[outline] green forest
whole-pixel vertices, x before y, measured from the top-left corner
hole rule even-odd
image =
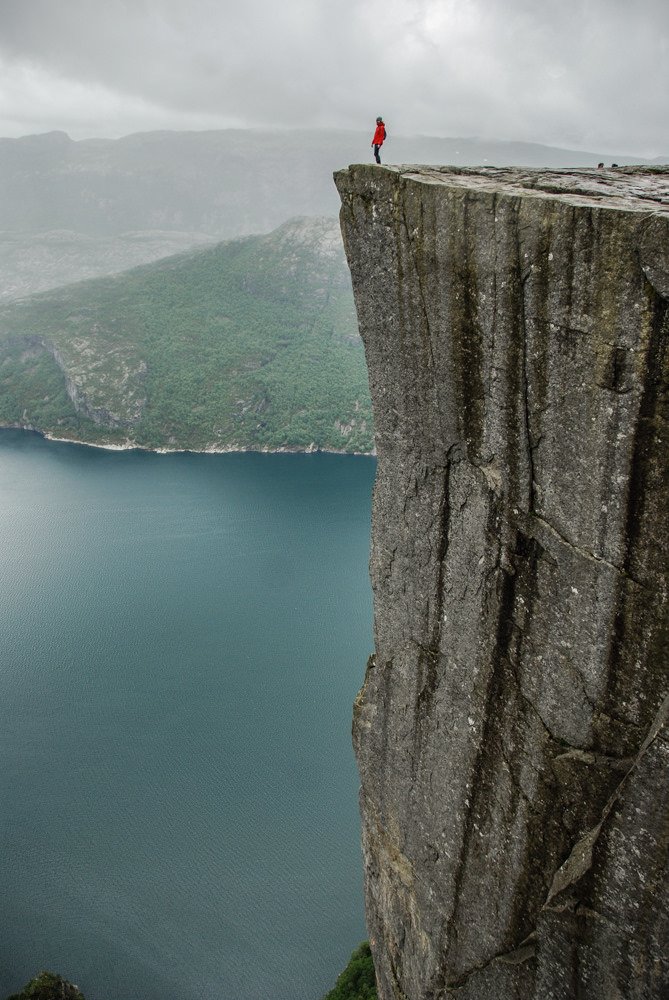
[[[377,1000],[377,995],[374,965],[370,947],[368,942],[363,942],[353,953],[346,968],[340,975],[335,986],[322,1000]]]
[[[295,219],[266,236],[242,238],[170,258],[111,277],[87,281],[6,304],[0,308],[0,426],[26,426],[57,437],[102,444],[134,444],[143,448],[372,451],[373,431],[364,352],[358,333],[350,282],[336,221],[328,219]]]

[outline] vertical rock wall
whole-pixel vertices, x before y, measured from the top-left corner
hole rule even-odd
[[[669,995],[668,839],[668,507],[669,173],[661,171],[545,171],[354,167],[335,175],[342,200],[341,220],[370,374],[378,448],[371,564],[375,606],[375,649],[354,711],[354,741],[360,772],[368,923],[382,1000],[486,1000],[656,998]]]

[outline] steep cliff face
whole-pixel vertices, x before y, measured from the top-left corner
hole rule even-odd
[[[374,503],[371,568],[375,605],[375,649],[354,713],[354,741],[360,770],[367,913],[382,1000],[518,998],[656,998],[669,992],[667,851],[669,837],[668,742],[668,505],[669,173],[665,171],[542,171],[355,167],[335,175],[342,200],[341,220],[370,374],[379,461]]]

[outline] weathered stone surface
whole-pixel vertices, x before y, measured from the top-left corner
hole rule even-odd
[[[375,606],[375,649],[354,713],[354,740],[360,771],[368,923],[382,1000],[636,998],[669,996],[667,851],[669,838],[668,743],[665,700],[668,685],[668,503],[669,174],[666,170],[544,171],[354,167],[335,175],[342,200],[341,220],[370,374],[379,460],[374,502],[371,569]]]

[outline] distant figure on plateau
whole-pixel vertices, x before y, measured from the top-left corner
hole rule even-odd
[[[374,154],[376,162],[380,165],[381,161],[379,151],[382,144],[387,137],[386,129],[382,117],[376,117],[376,127],[371,146],[372,145],[374,149]]]

